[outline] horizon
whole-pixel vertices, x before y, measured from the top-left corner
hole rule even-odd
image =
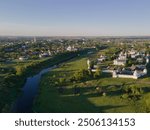
[[[97,35],[93,36],[88,35],[90,36],[86,35],[88,36],[85,35],[85,36],[80,35],[82,36],[75,35],[77,36],[73,36],[69,35],[71,36],[63,35],[65,36],[61,35],[63,36],[59,35],[57,36],[53,35],[55,36],[49,35],[36,35],[38,36],[34,35],[0,35],[0,37],[102,37],[103,38],[105,37],[108,38],[106,37],[111,38],[115,37],[113,38],[120,37],[128,37],[126,38],[131,37],[150,37],[150,35],[111,35],[113,36],[107,35],[106,36],[100,35],[102,36],[99,35],[95,36]]]
[[[67,0],[39,0],[35,2],[34,0],[29,0],[23,1],[15,0],[11,1],[7,0],[2,0],[0,7],[0,13],[1,17],[0,24],[0,36],[34,36],[38,37],[42,36],[55,37],[81,37],[79,36],[86,37],[116,37],[145,36],[150,36],[150,30],[149,28],[150,18],[148,17],[150,13],[150,9],[149,7],[150,1],[146,0],[129,0],[123,1],[117,0],[113,1],[107,0],[71,0],[73,1]]]

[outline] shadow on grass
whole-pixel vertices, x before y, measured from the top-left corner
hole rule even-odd
[[[96,91],[96,87],[84,87],[80,88],[80,92],[81,96],[82,94],[87,96],[90,97],[98,97],[102,96],[102,93],[103,92],[99,93]],[[107,87],[105,90],[106,95],[111,96],[121,96],[123,93],[124,92],[120,89],[119,88],[114,90],[107,90]],[[65,95],[74,94],[74,88],[65,88],[65,92],[62,94]]]
[[[45,110],[39,112],[45,113],[43,112],[58,113],[104,113],[108,110],[111,109],[115,109],[126,106],[124,105],[103,105],[97,106],[88,101],[87,98],[89,96],[85,96],[79,95],[81,96],[75,96],[63,97],[59,97],[58,100],[60,100],[56,103],[55,104],[53,103],[51,104],[50,102],[51,107],[45,111]]]
[[[150,87],[144,87],[142,88],[144,92],[145,93],[149,93],[150,91]]]
[[[125,107],[127,105],[116,105],[118,104],[111,105],[99,104],[96,105],[92,103],[87,99],[91,98],[96,97],[102,98],[103,96],[96,93],[94,91],[93,87],[90,87],[86,88],[82,88],[80,92],[80,94],[74,94],[74,92],[73,88],[69,88],[65,89],[64,93],[62,94],[58,93],[58,91],[55,91],[56,89],[53,91],[52,89],[49,95],[46,95],[46,97],[44,97],[44,100],[40,101],[39,105],[37,101],[36,105],[35,112],[49,113],[105,113],[107,110],[121,108],[121,107]],[[93,91],[90,93],[88,93],[89,89],[93,89]]]

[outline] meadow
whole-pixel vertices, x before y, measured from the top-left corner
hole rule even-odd
[[[89,56],[83,56],[79,56],[65,63],[43,76],[40,84],[40,88],[39,93],[36,98],[33,108],[34,113],[35,112],[39,112],[46,113],[44,112],[57,113],[65,113],[63,112],[70,113],[70,112],[77,113],[79,112],[84,113],[95,113],[99,112],[110,113],[120,113],[127,112],[131,113],[135,112],[137,113],[146,112],[150,112],[150,79],[149,77],[141,79],[136,80],[132,79],[128,79],[112,78],[111,75],[107,74],[102,74],[99,78],[86,80],[79,82],[72,82],[69,80],[72,75],[76,72],[82,69],[87,69],[87,59],[91,57],[93,57],[93,55]],[[141,88],[142,88],[143,92],[141,98],[138,100],[134,100],[127,98],[122,98],[124,94],[122,90],[122,88],[127,86],[128,85],[135,85]],[[104,88],[107,91],[103,94],[99,94],[96,90],[97,86]],[[75,86],[79,88],[79,93],[75,93]],[[62,92],[60,94],[59,87],[63,88]],[[66,81],[59,83],[60,79],[62,79]]]

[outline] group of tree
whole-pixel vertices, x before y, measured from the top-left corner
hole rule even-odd
[[[142,96],[143,92],[142,88],[135,85],[128,85],[130,86],[126,86],[122,87],[122,89],[125,94],[127,98],[135,100],[139,100]],[[122,97],[124,97],[123,95]]]
[[[78,82],[83,81],[95,78],[99,78],[101,75],[101,70],[100,69],[96,69],[96,70],[97,71],[93,72],[90,70],[89,70],[82,69],[78,71],[74,73],[74,74],[70,79],[71,82],[75,82],[73,81],[77,82],[80,81]]]

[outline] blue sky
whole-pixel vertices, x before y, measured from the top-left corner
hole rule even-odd
[[[16,35],[49,36],[81,36],[79,35],[86,36],[115,36],[146,35],[150,36],[150,0],[0,0],[0,35]]]

